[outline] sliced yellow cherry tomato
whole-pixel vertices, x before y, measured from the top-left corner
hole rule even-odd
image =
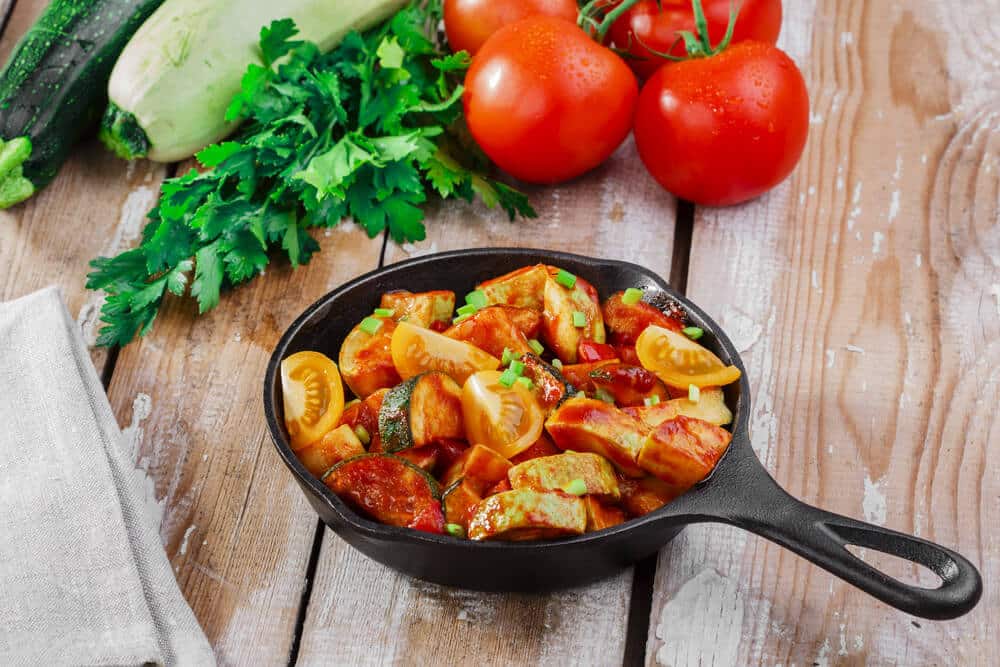
[[[397,371],[403,380],[428,371],[439,371],[449,375],[460,384],[464,383],[469,376],[478,371],[485,370],[494,370],[500,366],[500,360],[470,344],[450,338],[434,331],[413,325],[405,321],[398,323],[391,340],[391,356]]]
[[[281,376],[285,421],[290,436],[293,450],[298,451],[317,441],[338,424],[344,408],[344,395],[342,381],[336,364],[322,353],[305,351],[291,355],[281,362]]]
[[[740,371],[734,366],[726,366],[715,354],[681,333],[655,325],[649,325],[640,335],[636,343],[637,355],[643,367],[653,372],[665,383],[673,387],[685,389],[692,384],[698,387],[727,385],[739,379]]]
[[[490,448],[507,458],[514,456],[528,448],[538,440],[542,432],[544,417],[542,409],[532,392],[518,382],[507,388],[499,382],[501,375],[500,371],[481,371],[469,377],[462,390],[462,406],[467,438],[472,445],[480,444]]]

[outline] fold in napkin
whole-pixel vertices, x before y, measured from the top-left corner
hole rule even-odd
[[[120,432],[75,322],[68,314],[56,289],[50,288],[0,306],[0,665],[212,665],[213,653],[192,612],[179,591],[157,531],[151,526]]]

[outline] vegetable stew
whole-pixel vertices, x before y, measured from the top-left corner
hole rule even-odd
[[[704,332],[686,324],[684,311],[675,304],[651,303],[637,287],[600,298],[596,286],[560,268],[538,264],[478,284],[456,310],[454,292],[388,292],[342,342],[337,363],[319,352],[298,352],[281,361],[285,420],[294,452],[305,467],[355,510],[381,523],[476,540],[550,539],[608,528],[658,509],[703,480],[714,468],[730,444],[732,415],[720,387],[738,380],[740,373],[698,342]],[[345,404],[345,386],[355,396]]]

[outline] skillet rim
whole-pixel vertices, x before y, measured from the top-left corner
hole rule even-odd
[[[372,270],[341,284],[312,303],[285,330],[271,354],[264,376],[263,398],[265,417],[272,442],[282,460],[298,482],[335,512],[343,524],[331,530],[348,529],[368,539],[384,542],[401,542],[475,551],[560,549],[592,544],[638,530],[667,518],[676,520],[680,516],[675,507],[682,499],[708,490],[716,470],[738,454],[733,450],[750,448],[746,435],[750,409],[749,383],[742,359],[723,329],[702,309],[676,290],[656,272],[636,263],[539,248],[487,247],[446,251],[418,256]],[[477,541],[382,524],[361,515],[351,508],[305,468],[294,454],[277,416],[276,403],[280,364],[289,345],[317,311],[365,283],[419,264],[433,264],[455,258],[474,256],[495,256],[501,254],[511,257],[524,256],[554,258],[553,264],[566,260],[599,267],[619,267],[640,273],[683,307],[715,341],[722,354],[723,361],[736,366],[742,373],[739,381],[740,395],[730,430],[734,439],[725,454],[707,478],[681,496],[653,512],[612,527],[575,536],[535,541]]]

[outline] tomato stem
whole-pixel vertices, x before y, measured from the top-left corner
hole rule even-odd
[[[589,0],[581,9],[578,16],[577,25],[594,37],[597,41],[602,43],[608,31],[617,19],[639,1],[637,0],[624,0],[601,17],[598,22],[597,16],[605,10],[608,0]]]
[[[730,45],[739,13],[741,9],[741,4],[731,0],[729,19],[726,32],[722,40],[713,48],[708,29],[707,19],[702,6],[701,0],[692,0],[692,8],[695,22],[696,34],[686,31],[678,31],[679,39],[683,40],[688,58],[710,57],[723,51]]]

